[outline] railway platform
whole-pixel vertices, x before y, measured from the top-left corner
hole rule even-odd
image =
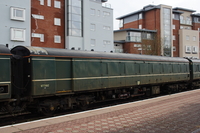
[[[184,133],[200,133],[200,89],[197,90],[194,90],[160,97],[156,98],[149,99],[136,102],[119,105],[98,109],[68,115],[51,118],[30,122],[13,125],[2,127],[0,127],[0,133],[9,133],[13,132],[20,133],[121,133]]]

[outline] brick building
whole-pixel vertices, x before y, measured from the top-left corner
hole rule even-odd
[[[99,51],[104,51],[108,52],[113,51],[113,11],[108,3],[104,3],[108,1],[106,0],[47,0],[40,0],[38,1],[32,0],[31,8],[32,16],[31,22],[32,40],[31,45],[34,46],[44,47],[63,48],[76,50]],[[101,35],[104,34],[104,36]]]
[[[33,0],[31,2],[31,45],[33,46],[46,47],[61,48],[65,48],[65,4],[65,0],[55,0],[57,1],[49,0],[41,0],[37,1]]]
[[[164,5],[148,5],[139,10],[125,15],[116,19],[120,20],[120,30],[114,31],[114,35],[115,45],[119,45],[125,51],[132,53],[142,53],[140,52],[147,49],[143,49],[143,45],[144,39],[151,39],[155,40],[155,35],[157,39],[160,38],[158,42],[154,42],[154,47],[159,51],[155,53],[159,55],[178,57],[182,57],[199,58],[199,39],[200,19],[200,14],[194,14],[194,10],[187,9],[178,7],[174,8],[170,6]],[[124,38],[118,38],[118,33],[130,29],[135,29],[133,39],[139,34],[141,34],[140,41],[132,40],[128,40],[129,33],[128,32]],[[127,48],[131,48],[133,50],[127,50]],[[147,36],[143,35],[145,31]],[[153,36],[153,38],[149,38],[148,36]],[[134,44],[140,44],[139,46]],[[153,48],[151,45],[151,51]]]

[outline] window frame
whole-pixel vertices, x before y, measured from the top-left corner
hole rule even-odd
[[[96,45],[96,39],[91,39],[90,41],[90,45],[93,47],[97,46]]]
[[[96,25],[92,23],[90,25],[90,29],[91,31],[95,31],[96,29]]]
[[[11,13],[9,14],[12,16],[10,16],[12,20],[16,20],[25,21],[25,8],[13,7],[11,7],[10,10]],[[22,17],[17,17],[16,15],[16,11],[14,14],[14,10],[18,10],[22,11]]]
[[[59,35],[54,35],[54,43],[61,43],[61,36]],[[59,39],[58,41],[56,40]]]
[[[196,42],[196,36],[193,36],[193,41]]]
[[[10,28],[10,33],[12,42],[13,41],[19,41],[24,42],[25,40],[25,36],[26,38],[25,33],[26,32],[25,29],[19,28]],[[17,30],[22,32],[23,36],[22,34],[22,38],[17,38],[15,34],[15,30],[16,32]]]
[[[59,8],[60,10],[61,6],[61,1],[59,1],[55,0],[54,3],[54,8]],[[58,4],[58,5],[57,6],[57,4]]]
[[[189,41],[190,40],[190,36],[188,35],[186,35],[186,40]]]
[[[90,9],[90,14],[91,16],[95,16],[95,12],[96,13],[95,9],[91,8]]]
[[[51,0],[47,0],[47,6],[51,7]]]
[[[32,33],[32,37],[36,38],[40,38],[40,42],[44,42],[44,34],[36,33]]]
[[[54,25],[59,26],[61,26],[61,19],[59,18],[54,18]]]
[[[197,54],[198,52],[198,46],[192,46],[192,52],[193,54]]]
[[[192,49],[191,46],[184,46],[186,47],[185,52],[186,53],[191,53]]]

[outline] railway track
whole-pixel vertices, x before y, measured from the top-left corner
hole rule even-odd
[[[29,122],[42,119],[53,117],[60,116],[64,115],[69,114],[75,113],[83,111],[84,110],[80,109],[74,108],[76,109],[65,111],[59,111],[54,114],[50,116],[46,116],[36,113],[37,114],[33,114],[30,112],[25,112],[18,115],[13,116],[9,115],[2,117],[0,117],[0,127],[10,125],[26,122]],[[148,99],[156,97],[162,96],[164,95],[158,94],[160,95],[156,95],[148,97],[141,96],[137,97],[135,97],[128,99],[118,99],[101,102],[92,104],[85,109],[84,111],[89,110],[91,110],[105,107],[117,105],[127,103],[138,101],[146,99]]]

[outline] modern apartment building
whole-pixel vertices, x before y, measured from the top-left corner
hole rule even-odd
[[[109,4],[105,3],[108,0],[67,0],[65,4],[66,4],[65,9],[66,14],[65,23],[66,40],[65,47],[68,49],[82,50],[91,51],[100,51],[109,52],[114,50],[113,39],[113,10],[111,9]]]
[[[31,18],[30,20],[31,5],[30,0],[7,0],[3,1],[0,1],[0,14],[1,18],[0,27],[0,44],[2,44],[6,45],[10,48],[15,47],[13,46],[21,45],[30,46],[30,28]]]
[[[31,0],[31,46],[46,47],[61,48],[65,48],[65,0]]]
[[[1,15],[3,18],[1,22],[0,29],[2,33],[0,40],[0,44],[7,44],[11,48],[17,45],[28,45],[41,47],[64,48],[72,50],[97,51],[107,52],[114,51],[113,38],[113,10],[106,0],[8,0],[6,1],[1,1],[0,4]]]
[[[41,0],[37,1],[32,1],[32,25],[31,29],[32,33],[32,39],[31,46],[49,47],[60,48],[64,48],[72,50],[101,51],[106,51],[108,52],[113,51],[113,10],[108,6],[104,6],[106,0]]]
[[[153,36],[154,43],[149,50],[156,49],[159,51],[155,52],[159,55],[167,56],[182,57],[199,58],[199,39],[200,19],[200,14],[194,14],[194,10],[187,9],[178,7],[174,8],[170,6],[164,5],[148,5],[139,10],[125,15],[116,19],[120,20],[120,30],[114,31],[114,36],[115,44],[121,41],[125,41],[120,45],[123,45],[124,50],[127,51],[126,48],[127,46],[133,49],[131,53],[141,53],[141,51],[147,51],[147,49],[143,47],[143,40],[152,39],[146,36]],[[132,34],[132,38],[137,38],[135,37],[141,36],[139,41],[134,39],[130,40],[128,36],[130,36],[130,32],[127,32],[126,37],[122,39],[117,37],[116,34],[125,30],[129,29],[131,28],[136,30]],[[134,45],[139,44],[141,45]]]

